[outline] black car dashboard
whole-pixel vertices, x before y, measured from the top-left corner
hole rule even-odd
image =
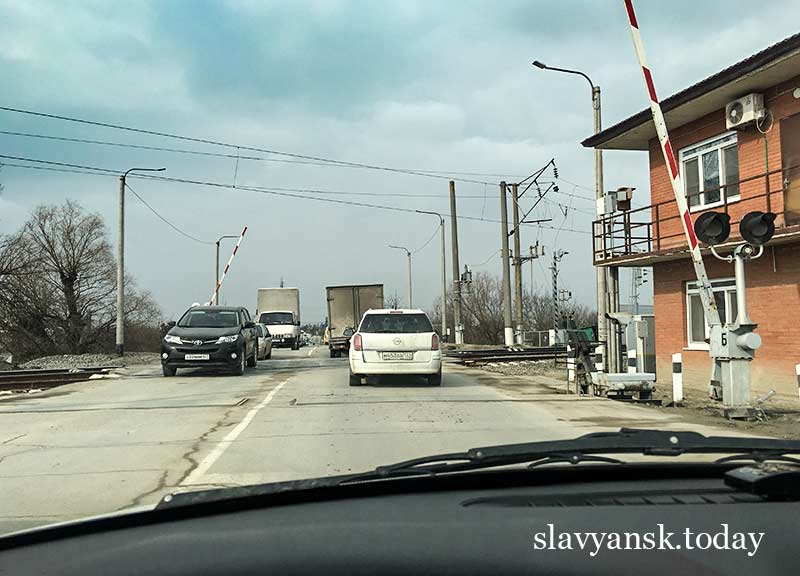
[[[37,531],[0,540],[0,574],[210,575],[215,574],[437,574],[796,574],[800,560],[796,547],[800,502],[774,501],[727,486],[711,467],[586,466],[561,470],[499,471],[453,477],[412,479],[276,493],[213,503],[160,508],[156,511]]]

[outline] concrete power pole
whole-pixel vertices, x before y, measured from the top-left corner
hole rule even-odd
[[[463,328],[461,324],[461,291],[458,240],[456,203],[455,190],[455,182],[451,180],[449,183],[451,222],[451,241],[453,272],[453,284],[454,292],[453,296],[454,308],[454,322],[455,344],[464,344],[463,332]]]
[[[128,174],[133,171],[154,171],[158,172],[166,170],[165,168],[149,169],[151,168],[132,168],[125,171],[120,177],[118,212],[118,246],[116,280],[116,311],[115,344],[116,354],[120,356],[124,355],[124,251],[125,211],[125,195],[126,179]]]
[[[514,183],[512,186],[513,210],[514,240],[514,250],[513,254],[514,258],[515,286],[515,320],[516,344],[523,344],[523,297],[522,274],[522,262],[520,233],[518,184]]]
[[[506,189],[506,181],[501,181],[500,186],[501,214],[501,236],[502,270],[504,333],[504,342],[506,346],[510,346],[514,344],[514,332],[512,324],[510,270],[508,240],[509,235],[508,230],[507,198]]]

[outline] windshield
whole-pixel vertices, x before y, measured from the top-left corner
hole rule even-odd
[[[499,444],[563,440],[626,428],[701,432],[707,436],[800,437],[800,2],[663,2],[635,0],[651,67],[641,73],[622,0],[439,0],[85,1],[0,0],[0,487],[0,533],[154,504],[168,494],[361,472],[392,462]],[[643,111],[658,99],[665,101],[665,122]],[[637,459],[672,462],[662,449]],[[660,143],[669,141],[674,158],[666,160]]]
[[[433,327],[425,314],[388,313],[386,314],[366,314],[358,331],[365,333],[425,333],[434,332]]]
[[[238,313],[234,311],[206,310],[191,310],[186,312],[177,324],[180,327],[207,328],[225,328],[238,326],[239,322]]]
[[[293,314],[286,312],[270,312],[268,313],[261,313],[259,320],[260,322],[267,325],[290,325],[294,323]]]

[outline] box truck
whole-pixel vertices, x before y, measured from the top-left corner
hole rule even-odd
[[[362,316],[366,310],[383,308],[384,304],[383,288],[382,284],[331,286],[326,288],[327,296],[328,320],[328,344],[331,358],[338,357],[349,350],[350,336],[357,328]]]
[[[273,339],[273,346],[288,346],[295,350],[299,349],[301,343],[300,332],[300,297],[298,288],[277,287],[275,288],[262,288],[258,290],[256,315],[257,321],[266,325]]]

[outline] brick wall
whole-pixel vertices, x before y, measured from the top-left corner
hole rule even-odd
[[[753,321],[760,325],[757,329],[764,343],[751,364],[753,393],[763,393],[771,389],[796,398],[798,393],[794,366],[800,362],[800,243],[766,247],[763,257],[746,264],[748,311]],[[683,356],[684,384],[689,389],[706,392],[711,365],[708,351],[687,350],[686,282],[696,279],[690,260],[680,260],[653,265],[656,348],[658,382],[663,385],[671,385],[671,354],[681,352]],[[711,258],[706,258],[706,267],[711,278],[733,278],[733,265]]]
[[[800,112],[800,100],[794,98],[791,91],[800,84],[800,76],[764,91],[766,107],[772,112],[774,122],[767,134],[768,155],[765,155],[763,136],[753,127],[738,132],[739,162],[739,179],[745,179],[765,173],[767,157],[770,171],[781,168],[780,134],[780,119]],[[659,220],[658,229],[661,240],[656,249],[672,248],[685,245],[682,227],[676,207],[669,177],[657,139],[651,139],[649,148],[651,203],[668,202],[668,204],[652,210],[651,218]],[[683,148],[726,132],[724,108],[680,127],[670,127],[670,136],[676,155]],[[756,196],[764,195],[766,188],[765,178],[742,183],[740,190],[741,200],[728,206],[732,224],[732,237],[739,235],[736,224],[745,213],[755,210],[766,210],[766,200]],[[783,226],[783,197],[780,191],[782,187],[781,174],[775,174],[770,179],[771,201],[771,210],[779,215],[775,226]]]

